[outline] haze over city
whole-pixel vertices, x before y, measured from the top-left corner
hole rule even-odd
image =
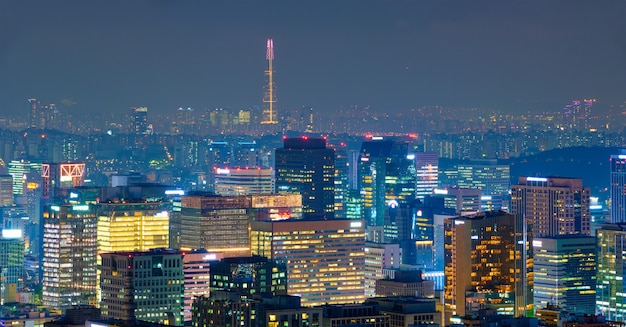
[[[320,112],[330,112],[349,105],[369,106],[375,112],[396,112],[424,106],[475,107],[510,112],[556,110],[574,98],[597,98],[596,111],[623,103],[626,80],[626,43],[623,37],[626,26],[623,16],[626,6],[623,1],[328,1],[315,2],[265,1],[218,2],[200,1],[172,2],[162,1],[88,2],[0,1],[0,113],[20,114],[26,98],[35,97],[57,105],[70,112],[126,112],[130,106],[148,106],[153,113],[163,113],[179,107],[207,108],[222,107],[237,109],[260,105],[263,93],[265,39],[275,39],[277,107],[285,111],[309,105]]]
[[[626,1],[614,1],[262,1],[11,2],[0,0],[0,327],[334,327],[624,327],[626,323],[626,60]]]

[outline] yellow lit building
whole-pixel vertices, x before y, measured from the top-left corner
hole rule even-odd
[[[334,220],[294,220],[272,221],[251,221],[250,239],[251,251],[253,255],[259,255],[287,263],[288,289],[287,294],[301,296],[302,306],[314,306],[328,304],[338,304],[364,302],[364,278],[365,262],[364,249],[365,245],[364,222],[359,220],[336,219]]]
[[[521,316],[531,315],[533,310],[533,274],[533,262],[529,253],[531,249],[523,218],[503,211],[493,211],[446,219],[444,223],[445,259],[445,290],[444,294],[446,318],[456,315],[463,316],[468,314],[477,313],[480,309],[491,308],[502,314]]]
[[[98,254],[120,251],[147,251],[154,248],[165,248],[169,247],[168,243],[169,233],[169,218],[168,203],[164,202],[138,202],[134,203],[100,203],[97,205],[98,219]]]
[[[248,224],[254,220],[284,220],[290,218],[300,218],[302,214],[302,205],[301,194],[265,194],[230,196],[223,196],[208,194],[182,196],[180,217],[174,228],[180,231],[180,245],[183,250],[199,249],[203,248],[212,253],[218,253],[225,257],[250,256],[250,241],[248,231]]]

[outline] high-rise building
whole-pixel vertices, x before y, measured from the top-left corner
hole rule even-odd
[[[438,173],[439,157],[438,153],[432,152],[415,152],[415,165],[417,176],[415,193],[417,198],[422,199],[426,196],[432,194],[433,190],[438,187]]]
[[[592,315],[596,313],[596,237],[577,235],[560,235],[555,237],[545,238],[534,238],[532,242],[533,246],[534,276],[534,304],[536,308],[545,308],[549,305],[557,306],[566,312]]]
[[[281,220],[291,218],[298,219],[302,217],[302,204],[300,195],[294,194],[264,194],[240,196],[218,196],[211,194],[192,194],[182,197],[181,204],[180,219],[171,223],[179,225],[174,228],[180,231],[180,245],[182,249],[187,250],[203,248],[210,252],[219,253],[226,257],[249,256],[250,252],[248,225],[251,220]]]
[[[492,210],[507,209],[510,196],[509,193],[511,189],[510,174],[510,165],[498,164],[497,160],[472,160],[466,163],[458,164],[442,173],[445,175],[442,186],[447,187],[451,187],[475,189],[480,189],[483,197],[491,197],[492,202],[495,199],[501,200],[492,206]]]
[[[97,238],[98,242],[98,253],[103,253],[123,251],[147,251],[154,248],[169,248],[169,212],[171,208],[170,203],[159,201],[134,200],[136,201],[108,202],[100,202],[92,207],[97,212],[98,220],[97,224],[98,232]]]
[[[43,236],[43,277],[42,281],[43,291],[43,304],[58,309],[67,309],[73,305],[88,304],[94,305],[96,301],[97,273],[97,220],[95,212],[91,210],[89,205],[77,205],[64,204],[45,206],[43,214],[44,231]]]
[[[240,295],[251,298],[256,294],[287,295],[287,269],[284,262],[280,263],[261,256],[252,256],[250,257],[238,257],[224,258],[219,261],[215,261],[211,262],[210,275],[211,291],[237,291]]]
[[[422,271],[417,270],[413,271],[409,270],[400,270],[395,272],[393,279],[383,279],[377,280],[375,285],[377,297],[388,297],[401,296],[427,298],[434,298],[435,290],[434,286],[435,282],[432,280],[427,280],[423,278]]]
[[[11,206],[14,204],[13,191],[13,179],[12,175],[8,174],[0,175],[0,206]]]
[[[399,268],[402,260],[402,250],[398,243],[383,243],[365,242],[365,297],[370,298],[376,296],[375,288],[377,280],[385,278],[384,269],[388,269]]]
[[[334,173],[335,154],[333,150],[326,147],[326,140],[321,138],[313,138],[303,137],[301,138],[284,138],[284,147],[275,150],[275,167],[276,189],[277,193],[293,193],[302,194],[303,213],[305,218],[334,218]]]
[[[363,202],[363,218],[368,226],[383,226],[388,207],[394,200],[397,204],[411,202],[415,196],[416,179],[415,162],[415,156],[408,152],[408,143],[400,141],[379,139],[374,139],[363,142],[361,147],[359,163],[359,187]]]
[[[482,198],[480,189],[456,188],[449,188],[447,189],[435,189],[433,192],[433,197],[439,197],[443,198],[444,206],[445,208],[453,210],[459,215],[473,214],[481,211]]]
[[[608,320],[615,321],[626,321],[626,298],[624,278],[626,275],[626,224],[622,223],[605,225],[596,231],[597,241],[597,269],[596,292],[596,300],[597,308],[602,315]]]
[[[25,244],[22,235],[21,230],[14,230],[2,229],[3,236],[0,240],[0,298],[0,305],[18,301],[17,293],[23,287],[24,263]]]
[[[611,155],[610,160],[610,195],[611,203],[610,218],[612,223],[619,223],[626,222],[626,149],[622,149],[619,154]]]
[[[456,315],[464,316],[485,308],[495,309],[498,313],[511,314],[517,316],[531,314],[533,307],[532,257],[528,254],[531,249],[527,238],[526,225],[522,217],[500,211],[482,212],[475,215],[454,217],[445,220],[445,291],[444,296],[447,318]]]
[[[136,135],[142,135],[149,134],[148,123],[147,115],[148,115],[148,107],[131,107],[131,115],[130,126],[131,134]]]
[[[203,249],[201,249],[184,253],[183,260],[184,290],[184,321],[188,322],[192,320],[192,303],[197,298],[210,295],[210,280],[211,262],[222,258],[219,254],[211,253]]]
[[[222,253],[225,257],[250,256],[250,242],[248,232],[248,224],[251,219],[249,211],[250,205],[249,197],[245,196],[229,197],[218,196],[206,194],[207,195],[193,195],[183,196],[181,200],[180,235],[180,241],[181,249],[188,250],[205,248],[208,252]]]
[[[274,169],[248,168],[216,168],[214,169],[215,177],[215,181],[214,185],[215,193],[221,195],[230,196],[256,194],[269,194],[274,193]]]
[[[64,192],[68,189],[72,187],[82,186],[84,184],[85,170],[85,163],[77,162],[65,162],[63,163],[46,163],[42,164],[42,197],[51,199],[57,196],[65,196]]]
[[[533,238],[550,237],[565,234],[577,234],[590,235],[591,226],[590,205],[590,189],[582,185],[582,179],[574,178],[550,177],[546,178],[538,177],[520,177],[518,183],[512,186],[511,205],[511,212],[526,217],[532,224]]]
[[[325,304],[337,304],[359,302],[364,301],[364,253],[365,239],[363,222],[358,220],[337,219],[333,220],[295,220],[273,221],[255,221],[251,223],[251,245],[253,254],[267,257],[277,261],[287,262],[288,284],[288,294],[301,296],[303,306],[313,306]]]
[[[24,194],[25,188],[29,186],[26,184],[28,179],[28,175],[32,173],[39,175],[41,174],[42,167],[42,163],[35,163],[23,160],[15,160],[8,163],[8,172],[13,178],[13,191],[14,195],[20,195]],[[33,187],[37,187],[34,184]]]
[[[265,72],[267,79],[267,83],[264,94],[263,101],[266,106],[263,111],[263,118],[260,124],[266,124],[273,125],[278,124],[277,113],[276,109],[274,106],[277,100],[276,99],[274,81],[273,77],[274,77],[273,61],[274,59],[274,44],[273,39],[268,39],[266,49],[266,59],[268,62],[268,66]]]
[[[184,296],[183,255],[179,250],[154,249],[148,252],[125,252],[105,253],[101,254],[101,287],[102,299],[100,305],[103,319],[110,318],[133,322],[137,320],[166,325],[182,326],[184,322],[183,318]]]
[[[349,169],[348,154],[346,144],[341,141],[338,145],[334,146],[335,154],[334,192],[335,200],[334,212],[336,218],[347,218],[346,207],[346,203],[348,198],[349,182]]]

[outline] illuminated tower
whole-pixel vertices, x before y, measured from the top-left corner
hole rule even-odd
[[[335,193],[334,195],[335,154],[334,150],[326,147],[326,140],[322,138],[313,138],[304,137],[300,138],[284,138],[284,147],[275,149],[275,164],[276,192],[282,194],[289,193],[302,194],[303,213],[305,217],[334,218]]]
[[[26,101],[28,101],[30,120],[30,128],[37,128],[38,124],[39,112],[39,100],[38,102],[36,98],[31,98]]]
[[[626,150],[622,149],[618,154],[610,156],[610,187],[611,209],[611,223],[621,223],[626,222]]]
[[[444,223],[445,253],[445,291],[444,295],[446,316],[457,315],[463,316],[467,314],[477,313],[481,309],[495,309],[499,313],[505,312],[515,316],[531,314],[533,306],[533,293],[532,262],[528,247],[532,240],[528,239],[523,217],[500,211],[491,211],[471,215],[445,219]]]
[[[268,69],[264,71],[268,81],[264,96],[263,101],[266,105],[266,108],[263,113],[263,119],[260,124],[277,124],[276,113],[274,110],[274,104],[276,100],[274,93],[273,74],[273,60],[274,58],[273,39],[268,39],[267,42],[266,59],[268,62]]]
[[[551,237],[564,234],[577,234],[590,235],[590,191],[588,187],[584,187],[580,178],[546,177],[519,177],[518,184],[512,186],[511,205],[511,213],[524,216],[532,221],[532,232],[534,237]]]
[[[43,213],[44,228],[43,241],[43,277],[42,281],[43,291],[42,299],[43,304],[58,309],[67,309],[73,305],[90,304],[96,304],[97,279],[97,218],[94,211],[90,209],[89,205],[74,205],[65,204],[46,206]]]

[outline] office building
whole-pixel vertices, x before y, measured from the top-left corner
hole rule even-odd
[[[98,220],[97,224],[98,228],[98,253],[104,253],[122,251],[147,251],[154,248],[169,248],[169,211],[171,206],[168,202],[140,200],[132,201],[108,202],[101,202],[91,207],[97,212]]]
[[[276,193],[293,193],[302,195],[303,214],[305,218],[324,218],[333,219],[334,213],[335,193],[334,195],[335,154],[333,150],[326,147],[326,139],[302,137],[303,138],[285,138],[283,147],[275,150],[275,166]]]
[[[481,211],[481,189],[455,188],[448,188],[446,189],[435,189],[433,192],[433,196],[443,198],[444,203],[444,207],[453,210],[458,215],[474,214]]]
[[[437,311],[437,304],[435,299],[429,299],[413,297],[384,297],[378,298],[368,299],[366,303],[375,304],[379,306],[381,312],[389,317],[389,327],[427,326],[435,327],[449,325],[446,323],[442,322],[441,313]]]
[[[130,130],[130,134],[137,135],[143,135],[148,134],[149,129],[148,126],[148,121],[147,117],[148,113],[148,107],[132,107],[131,109]]]
[[[252,220],[282,220],[291,218],[298,219],[302,216],[301,196],[296,194],[279,194],[235,196],[220,196],[209,194],[198,193],[184,196],[181,199],[180,219],[173,223],[180,224],[174,228],[180,231],[180,245],[183,250],[199,249],[203,248],[212,253],[221,253],[224,257],[250,256],[250,251],[248,228],[248,223]]]
[[[377,280],[388,277],[383,272],[385,269],[396,268],[396,269],[400,267],[402,256],[402,250],[398,243],[383,243],[365,242],[365,297],[370,298],[376,296],[375,288]]]
[[[12,175],[8,174],[0,175],[0,207],[12,206],[14,204],[13,191],[13,179]]]
[[[606,224],[596,231],[597,241],[597,269],[596,292],[596,300],[597,308],[602,315],[608,320],[615,321],[626,321],[626,297],[624,279],[626,272],[626,224],[621,223],[617,224]]]
[[[417,152],[414,154],[415,158],[415,164],[417,176],[416,183],[416,198],[421,199],[428,195],[432,194],[433,190],[438,187],[439,178],[438,177],[439,174],[438,169],[439,157],[438,153],[432,152]]]
[[[591,226],[590,209],[590,189],[583,186],[581,179],[577,178],[547,177],[520,177],[517,184],[512,186],[511,205],[511,213],[526,217],[532,224],[532,235],[537,238],[550,237],[565,234],[575,234],[590,235]]]
[[[501,211],[481,213],[474,215],[445,219],[445,288],[444,299],[447,319],[454,315],[463,316],[467,314],[476,313],[481,309],[492,308],[499,313],[517,316],[532,314],[533,305],[532,298],[532,261],[524,221],[521,217]]]
[[[364,300],[364,249],[365,245],[363,221],[342,219],[334,220],[295,220],[273,221],[255,221],[251,223],[251,229],[250,233],[252,253],[256,255],[264,256],[277,261],[287,262],[288,286],[288,294],[301,296],[303,306],[312,306],[326,304],[338,304],[360,302]]]
[[[188,322],[192,320],[192,307],[193,301],[197,298],[210,295],[210,278],[211,262],[217,260],[222,259],[220,255],[214,253],[210,253],[203,249],[201,249],[184,253],[183,260],[184,290],[184,321]]]
[[[248,224],[251,218],[249,210],[250,206],[250,201],[248,196],[227,197],[206,194],[202,195],[191,195],[183,196],[181,200],[180,235],[180,248],[186,251],[203,248],[210,252],[219,253],[226,257],[235,256],[250,256],[250,250],[248,228]]]
[[[215,261],[211,262],[211,275],[210,279],[211,291],[234,291],[245,297],[251,298],[256,294],[287,295],[287,272],[285,263],[279,263],[262,256],[252,256],[250,257],[238,257],[224,258],[219,261]]]
[[[63,204],[45,206],[43,214],[44,231],[43,236],[43,277],[42,282],[43,292],[42,301],[44,305],[59,309],[66,309],[74,305],[88,304],[95,305],[96,301],[97,275],[97,218],[95,212],[91,210],[89,205],[75,205]]]
[[[335,305],[326,305],[322,307],[323,309],[324,320],[321,326],[325,327],[346,326],[354,325],[357,326],[384,327],[389,326],[390,321],[390,317],[381,312],[379,306],[373,303],[361,303],[357,304]]]
[[[532,242],[533,246],[534,274],[534,304],[536,308],[545,308],[549,305],[559,306],[562,310],[572,313],[593,315],[596,311],[596,238],[591,236],[573,235],[560,235],[549,238],[534,238]]]
[[[259,302],[255,300],[243,297],[237,291],[215,291],[209,296],[204,296],[196,298],[193,303],[192,310],[192,326],[196,327],[211,326],[219,327],[238,326],[258,326],[257,320],[263,317],[257,316]]]
[[[0,290],[1,294],[0,301],[0,306],[8,303],[17,302],[18,298],[17,295],[23,286],[23,276],[25,271],[24,266],[24,257],[25,249],[23,237],[21,230],[15,230],[3,229],[0,241]]]
[[[361,147],[359,161],[359,189],[363,203],[363,218],[368,226],[383,226],[385,222],[385,216],[388,208],[394,200],[398,204],[410,202],[415,198],[416,177],[415,162],[415,155],[408,152],[408,143],[400,141],[372,138],[372,140],[363,142]]]
[[[105,253],[101,254],[101,289],[102,297],[100,305],[103,318],[116,319],[129,322],[137,320],[167,325],[182,326],[183,322],[184,295],[183,256],[181,252],[177,250],[156,249],[146,252],[125,252]]]
[[[214,168],[215,178],[215,193],[220,195],[231,196],[257,194],[269,194],[274,193],[274,169],[248,168]]]
[[[416,270],[400,270],[395,272],[394,278],[380,279],[376,281],[375,288],[376,297],[395,297],[400,296],[407,297],[434,298],[435,290],[434,285],[435,285],[434,281],[424,279],[422,275],[422,271]]]
[[[14,160],[9,162],[7,166],[8,172],[13,178],[13,191],[14,195],[23,195],[27,186],[28,175],[41,175],[42,165],[41,163],[35,163],[24,160]],[[34,184],[33,187],[37,187]]]
[[[626,149],[622,149],[619,154],[613,155],[610,156],[610,189],[609,187],[611,201],[610,218],[611,223],[619,223],[626,222]]]
[[[493,203],[489,209],[493,210],[508,209],[511,188],[510,175],[510,165],[498,164],[497,160],[491,159],[485,160],[471,160],[468,162],[455,165],[450,169],[443,172],[445,182],[441,185],[448,188],[453,187],[465,189],[480,189],[484,199],[489,201],[500,200]]]

